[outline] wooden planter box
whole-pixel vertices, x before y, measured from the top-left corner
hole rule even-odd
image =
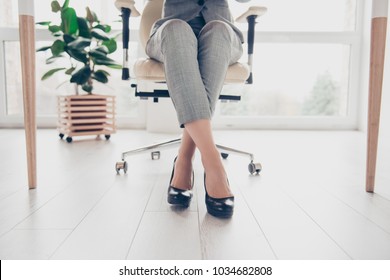
[[[108,96],[91,94],[89,95],[80,95],[58,96],[58,127],[59,135],[61,139],[66,135],[66,141],[70,143],[73,136],[100,135],[105,135],[106,139],[108,140],[112,134],[116,132],[115,117],[115,96]]]

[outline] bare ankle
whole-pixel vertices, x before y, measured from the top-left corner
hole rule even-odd
[[[211,170],[215,171],[219,169],[223,169],[223,165],[221,160],[220,155],[218,151],[215,152],[211,153],[210,153],[205,156],[202,155],[202,163],[206,171],[211,169]]]

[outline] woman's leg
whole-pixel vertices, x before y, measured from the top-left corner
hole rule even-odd
[[[228,66],[236,61],[242,56],[242,48],[240,40],[231,27],[225,23],[220,21],[213,21],[206,24],[200,32],[198,40],[198,63],[203,85],[206,92],[211,115],[215,109],[216,102],[223,86]],[[215,198],[220,198],[232,196],[222,162],[220,154],[216,148],[213,138],[211,124],[209,119],[201,119],[186,123],[183,138],[183,142],[179,152],[178,161],[182,151],[190,150],[194,154],[192,149],[196,144],[202,156],[202,162],[205,169],[207,191],[209,195]],[[176,180],[175,175],[172,181],[174,186],[188,182],[189,171],[192,167],[188,160],[191,153],[186,155],[187,161],[182,160],[176,162],[176,166],[183,170],[185,175],[183,178],[188,181]],[[181,177],[178,172],[177,179]]]
[[[149,40],[146,49],[146,53],[152,58],[164,63],[167,83],[172,101],[175,107],[180,124],[186,123],[195,119],[211,117],[207,95],[199,71],[199,67],[197,59],[198,53],[198,44],[197,39],[191,27],[183,20],[170,20],[163,24]],[[170,183],[173,187],[181,189],[187,189],[191,186],[192,172],[192,160],[195,150],[195,144],[188,133],[186,129],[183,130],[182,141],[176,162],[174,175]]]
[[[186,130],[193,140],[201,154],[203,166],[205,170],[207,191],[210,196],[216,198],[222,198],[232,196],[227,180],[226,173],[225,173],[220,154],[217,149],[213,139],[210,119],[201,119],[186,124]]]
[[[199,68],[203,83],[208,97],[211,114],[214,114],[216,103],[221,92],[229,65],[236,63],[241,56],[243,51],[241,42],[238,36],[230,26],[224,22],[215,20],[207,23],[200,32],[198,40],[198,58]]]
[[[175,165],[175,170],[174,175],[170,184],[172,186],[176,188],[185,190],[186,189],[190,189],[192,186],[192,172],[193,168],[192,165],[192,160],[194,156],[196,146],[194,142],[188,133],[186,129],[183,129],[182,140],[179,150]]]
[[[176,110],[178,119],[180,124],[184,124],[199,119],[211,119],[211,114],[207,94],[200,74],[198,60],[198,41],[190,25],[184,21],[177,19],[173,19],[164,23],[149,40],[146,49],[147,55],[164,63],[165,73],[166,80],[170,95]]]
[[[209,102],[210,113],[213,114],[218,98],[223,86],[227,70],[229,65],[236,62],[242,56],[242,48],[240,40],[231,27],[227,24],[221,21],[211,21],[204,26],[199,35],[198,42],[198,57],[199,69]],[[206,119],[196,121],[187,123],[185,127],[198,148],[202,156],[202,162],[205,169],[207,191],[210,196],[216,198],[222,198],[232,196],[229,186],[221,158],[220,154],[216,148],[213,138],[210,120]]]
[[[225,25],[218,23],[214,23],[204,30],[199,39],[201,45],[198,51],[198,42],[189,25],[179,20],[172,20],[165,23],[149,41],[146,51],[148,55],[164,63],[168,87],[181,124],[185,124],[185,131],[183,135],[183,142],[179,152],[177,167],[172,183],[175,187],[179,187],[179,181],[188,183],[189,157],[187,152],[193,150],[194,144],[199,148],[206,174],[206,184],[209,195],[215,198],[221,198],[231,196],[226,176],[219,153],[216,149],[212,134],[210,119],[213,111],[225,77],[227,68],[232,59],[232,51],[230,47],[233,37],[229,32],[227,36]],[[213,36],[219,32],[221,36]],[[179,176],[180,172],[185,176]],[[216,43],[217,48],[212,44]]]

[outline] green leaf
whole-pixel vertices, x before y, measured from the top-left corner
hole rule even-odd
[[[98,22],[98,19],[96,14],[92,11],[91,11],[89,7],[86,7],[86,11],[87,13],[86,17],[87,19],[90,23],[97,22]]]
[[[81,62],[85,64],[88,62],[88,58],[86,53],[85,51],[81,51],[81,52],[77,50],[68,48],[66,51],[70,56],[76,60]]]
[[[117,48],[117,44],[114,38],[112,38],[108,40],[103,42],[102,45],[107,47],[107,48],[109,52],[110,53],[111,53],[115,52]]]
[[[63,3],[62,9],[68,8],[69,4],[69,0],[65,0],[64,5]]]
[[[44,21],[40,22],[36,22],[37,25],[47,26],[50,25],[51,21]]]
[[[57,55],[59,56],[52,56],[47,59],[46,60],[46,64],[50,64],[57,60],[57,58],[64,57],[61,55]]]
[[[97,51],[102,52],[106,54],[108,54],[109,51],[107,47],[103,45],[100,45],[93,49],[93,51]]]
[[[107,57],[101,58],[94,58],[93,56],[93,60],[96,65],[104,65],[108,66],[110,65],[114,65],[118,64],[114,60]]]
[[[86,83],[82,85],[82,89],[87,92],[90,93],[92,92],[93,86],[87,83]]]
[[[68,69],[65,71],[65,74],[69,75],[73,74],[72,73],[75,69],[75,67],[72,67]]]
[[[89,28],[87,20],[83,18],[79,17],[78,16],[77,20],[79,28],[79,36],[87,38],[91,38],[91,34]]]
[[[52,69],[47,72],[43,75],[41,79],[42,81],[45,80],[50,77],[55,73],[62,70],[67,69],[65,68],[54,68],[56,69]]]
[[[106,83],[108,82],[108,78],[106,74],[107,72],[98,70],[97,72],[96,70],[96,72],[92,74],[92,78],[102,83]]]
[[[102,69],[95,71],[95,73],[98,72],[103,72],[106,76],[110,76],[110,73],[104,70],[100,70]]]
[[[111,39],[107,36],[107,34],[102,30],[97,28],[93,28],[91,31],[91,33],[92,37],[97,38],[95,39],[106,41]]]
[[[64,34],[63,37],[65,43],[68,44],[71,42],[73,42],[75,39],[72,35]]]
[[[73,83],[77,83],[75,84],[81,85],[87,82],[91,75],[91,70],[89,66],[90,65],[86,65],[75,73],[75,74],[72,75],[70,82]]]
[[[111,26],[109,25],[105,25],[99,24],[93,27],[96,28],[100,29],[105,32],[108,33],[111,31]]]
[[[105,65],[108,67],[114,69],[122,69],[122,65],[116,64],[112,64],[110,65]]]
[[[92,57],[93,60],[96,65],[104,65],[111,68],[116,69],[122,69],[122,66],[118,64],[114,60],[107,57],[103,58],[96,58]]]
[[[107,53],[99,51],[100,50],[93,49],[95,50],[91,50],[89,53],[90,56],[97,59],[105,59],[107,57]]]
[[[68,44],[68,48],[70,48],[74,50],[82,51],[83,49],[91,45],[91,40],[86,38],[80,37],[77,38],[77,39],[73,41]]]
[[[52,31],[50,32],[55,33],[61,31],[61,27],[57,25],[52,25],[48,27],[49,31]]]
[[[78,30],[77,16],[75,10],[72,8],[68,8],[70,7],[61,10],[61,21],[62,19],[61,27],[62,31],[66,34],[76,34]]]
[[[36,52],[45,51],[51,48],[51,46],[44,46],[46,47],[42,47],[36,50]]]
[[[56,13],[61,10],[61,7],[58,1],[53,1],[52,0],[51,5],[52,12]]]
[[[64,51],[65,43],[61,40],[56,40],[51,47],[51,51],[53,55],[53,56],[57,56]]]

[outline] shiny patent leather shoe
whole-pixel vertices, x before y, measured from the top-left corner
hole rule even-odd
[[[223,198],[214,198],[208,195],[206,187],[206,174],[204,174],[204,181],[205,193],[206,193],[205,197],[205,201],[208,213],[213,216],[220,218],[228,218],[232,217],[234,208],[234,196]]]
[[[168,195],[167,199],[169,204],[177,206],[185,207],[185,208],[189,207],[193,194],[192,190],[194,182],[194,172],[192,172],[191,190],[184,190],[173,187],[171,184],[174,175],[175,163],[177,158],[175,158],[174,162],[168,190]]]

